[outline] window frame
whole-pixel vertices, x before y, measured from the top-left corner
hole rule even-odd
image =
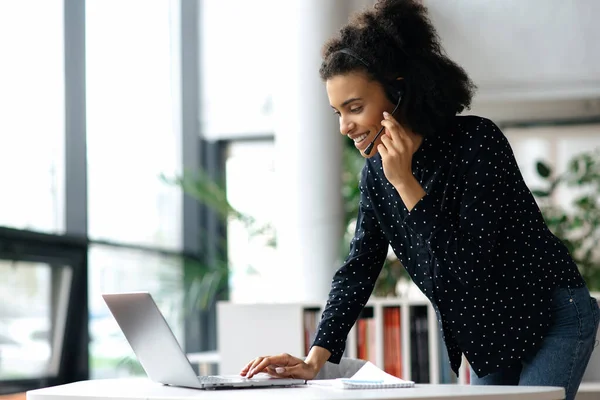
[[[53,279],[58,267],[68,266],[72,273],[69,287],[68,300],[60,354],[57,356],[59,360],[57,375],[31,379],[1,380],[4,390],[13,391],[22,391],[47,386],[57,385],[75,381],[87,379],[89,373],[87,355],[88,332],[87,291],[87,243],[82,239],[68,236],[42,233],[4,227],[0,227],[0,260],[32,262],[48,264],[53,270]]]
[[[95,244],[143,251],[149,253],[180,257],[205,263],[220,257],[218,243],[226,234],[226,226],[215,213],[187,195],[182,196],[182,220],[183,242],[179,252],[156,247],[89,239],[88,234],[88,201],[86,93],[85,0],[64,0],[64,6],[65,144],[65,230],[64,234],[42,233],[0,226],[0,258],[23,261],[60,262],[73,266],[73,277],[63,341],[76,345],[63,346],[58,376],[21,380],[0,380],[5,394],[89,379],[88,251]],[[201,139],[198,123],[199,107],[199,38],[198,21],[200,9],[198,0],[171,0],[172,7],[178,15],[178,50],[175,55],[178,66],[177,76],[180,86],[177,100],[180,106],[178,118],[181,125],[182,170],[204,169],[210,176],[219,177],[224,170],[224,141],[206,141]],[[186,339],[184,350],[188,352],[216,350],[216,299],[214,299],[208,309],[186,318],[184,330]],[[222,293],[218,299],[227,299],[227,293]],[[11,252],[11,248],[19,248],[19,253]],[[194,272],[184,269],[184,274]]]

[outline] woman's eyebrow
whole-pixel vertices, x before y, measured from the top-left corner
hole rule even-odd
[[[341,105],[341,107],[344,107],[349,104],[355,101],[362,100],[362,98],[358,97],[354,97],[356,98],[351,98],[344,101]],[[331,107],[335,109],[335,108],[332,104]]]

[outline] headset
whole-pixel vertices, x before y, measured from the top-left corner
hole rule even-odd
[[[380,77],[366,61],[359,56],[352,50],[348,48],[343,48],[335,52],[347,54],[359,61],[366,67],[369,72],[373,73],[383,86],[385,94],[388,98],[395,106],[391,114],[394,115],[399,107],[404,94],[404,80],[398,80],[391,82],[389,80],[385,80]],[[364,151],[365,155],[370,155],[373,149],[375,142],[381,134],[385,127],[382,126],[374,138]]]

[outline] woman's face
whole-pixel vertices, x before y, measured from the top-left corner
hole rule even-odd
[[[381,134],[377,140],[370,154],[366,155],[364,151],[375,137],[381,126],[384,111],[391,112],[394,106],[387,97],[380,83],[371,79],[363,72],[353,72],[347,74],[334,76],[326,81],[326,88],[330,104],[335,113],[339,117],[340,133],[354,141],[354,145],[360,152],[363,157],[368,158],[377,154],[377,147],[381,142]]]

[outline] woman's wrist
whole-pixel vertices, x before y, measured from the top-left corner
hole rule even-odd
[[[405,181],[400,184],[394,184],[394,186],[408,210],[410,212],[418,202],[427,194],[415,177],[411,175],[411,178]]]
[[[317,346],[313,346],[309,352],[304,362],[311,367],[316,375],[331,356],[331,352],[323,347]]]

